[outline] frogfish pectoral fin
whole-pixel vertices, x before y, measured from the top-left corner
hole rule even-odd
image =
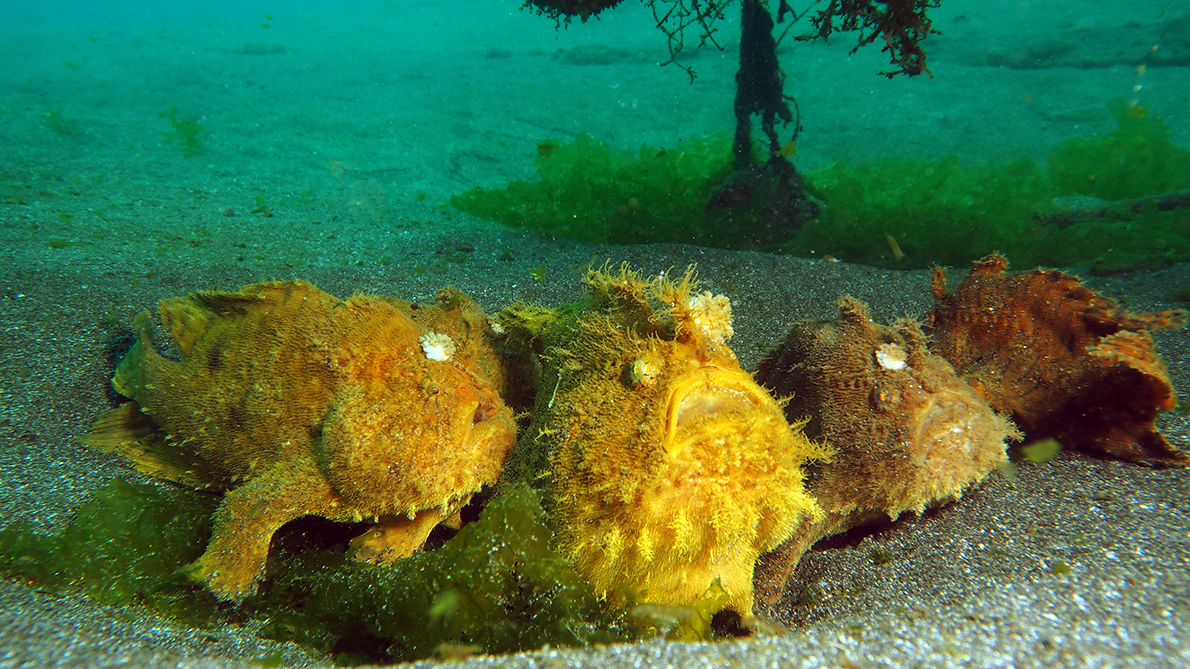
[[[424,545],[430,533],[438,524],[448,520],[440,507],[418,511],[414,518],[410,519],[403,515],[383,516],[379,524],[350,542],[353,557],[357,560],[374,564],[387,566],[412,555]]]

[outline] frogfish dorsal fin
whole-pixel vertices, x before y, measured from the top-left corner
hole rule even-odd
[[[240,318],[261,310],[279,306],[295,297],[308,297],[322,301],[328,296],[307,282],[301,281],[270,282],[246,286],[237,292],[201,291],[189,296],[163,299],[159,302],[158,310],[165,327],[174,339],[183,354],[188,353],[201,338],[218,322]]]

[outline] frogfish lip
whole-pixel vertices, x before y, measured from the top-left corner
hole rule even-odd
[[[690,438],[678,439],[680,432],[701,418],[714,414],[734,420],[738,414],[754,411],[772,400],[747,372],[737,369],[726,369],[712,365],[704,365],[684,375],[669,387],[666,397],[666,424],[663,446],[670,456],[678,456],[690,442]],[[697,438],[697,434],[687,436]]]
[[[494,418],[496,412],[490,407],[485,407],[481,401],[477,399],[463,402],[456,408],[452,426],[453,430],[451,436],[456,448],[465,447],[469,449],[475,449],[490,433],[493,426],[488,419]]]

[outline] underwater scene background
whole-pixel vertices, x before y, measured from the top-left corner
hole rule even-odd
[[[744,370],[753,370],[798,320],[835,318],[840,297],[857,297],[878,323],[925,318],[934,302],[929,268],[944,265],[957,285],[973,261],[999,250],[1015,270],[1060,267],[1135,314],[1178,309],[1190,299],[1190,4],[1183,0],[1114,2],[945,0],[926,10],[934,31],[920,40],[929,73],[895,75],[883,36],[858,49],[855,31],[809,41],[814,13],[834,3],[793,3],[773,32],[794,122],[777,121],[774,147],[755,121],[751,156],[732,154],[741,35],[739,2],[725,3],[710,44],[691,26],[676,57],[654,13],[693,3],[629,0],[565,27],[514,0],[194,3],[164,7],[144,2],[1,1],[0,12],[0,495],[0,665],[320,666],[467,656],[469,666],[1003,666],[1176,666],[1190,662],[1190,479],[1184,468],[1155,468],[1068,450],[1044,459],[1021,456],[949,505],[824,540],[810,550],[751,636],[717,622],[714,645],[660,638],[609,645],[628,636],[553,557],[538,504],[509,496],[470,528],[474,548],[518,536],[517,556],[472,593],[501,605],[443,623],[448,600],[429,598],[416,570],[482,571],[485,554],[435,552],[394,580],[352,581],[352,566],[335,557],[350,534],[313,522],[283,532],[272,597],[239,609],[216,603],[173,571],[202,551],[216,499],[163,483],[81,443],[96,416],[122,400],[109,381],[134,342],[133,319],[163,299],[269,281],[305,280],[339,298],[370,292],[423,303],[453,285],[491,314],[519,301],[550,307],[578,301],[589,269],[628,262],[645,277],[675,276],[695,264],[701,289],[728,296],[734,335],[728,343]],[[767,186],[731,177],[743,160],[763,165],[775,154],[797,168],[814,216],[775,226],[755,199]],[[1184,327],[1152,333],[1175,391],[1190,391],[1190,340]],[[1190,449],[1190,424],[1180,404],[1156,422],[1174,449]],[[299,580],[318,570],[335,576],[313,598]],[[301,552],[318,534],[323,552]]]

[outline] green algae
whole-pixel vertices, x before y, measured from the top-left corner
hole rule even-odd
[[[718,133],[685,141],[669,149],[643,146],[636,155],[619,152],[582,133],[567,145],[554,141],[540,143],[535,163],[539,181],[513,181],[502,189],[475,189],[451,197],[450,204],[462,211],[512,227],[551,237],[556,236],[595,243],[624,244],[659,242],[681,242],[715,246],[730,245],[733,233],[747,233],[746,225],[737,230],[725,229],[713,218],[702,213],[713,188],[728,178],[734,169],[730,134]]]
[[[59,110],[51,110],[42,115],[41,118],[46,127],[59,136],[68,137],[77,139],[81,137],[83,133],[77,123],[68,119],[64,116],[63,111]]]
[[[1073,568],[1064,560],[1055,559],[1047,562],[1047,570],[1052,575],[1061,576],[1073,573]]]
[[[1063,447],[1056,439],[1048,438],[1021,445],[1015,449],[1021,458],[1035,464],[1042,464],[1050,461],[1056,458],[1060,453]]]
[[[197,119],[179,117],[175,107],[159,115],[169,119],[172,130],[163,133],[166,138],[177,143],[185,156],[194,157],[202,154],[205,150],[202,139],[210,134],[207,130]]]
[[[193,624],[203,625],[217,609],[213,597],[178,573],[177,569],[201,555],[211,530],[210,516],[218,502],[215,496],[172,488],[132,484],[117,479],[92,495],[60,534],[43,534],[30,525],[17,525],[0,530],[0,572],[50,588],[77,587],[98,602],[116,606],[140,603]]]
[[[891,158],[855,165],[843,160],[808,176],[809,190],[824,202],[823,215],[808,224],[783,250],[800,255],[832,255],[850,261],[889,267],[922,268],[934,264],[959,266],[997,250],[1021,265],[1088,266],[1100,274],[1155,268],[1190,259],[1190,213],[1184,209],[1159,211],[1155,203],[1110,207],[1111,201],[1142,198],[1190,188],[1190,153],[1173,146],[1164,123],[1117,99],[1107,103],[1119,127],[1109,134],[1069,141],[1053,150],[1045,171],[1027,157],[978,166],[963,166],[954,155],[937,160]],[[1062,200],[1074,197],[1097,198],[1089,206],[1103,211],[1080,219],[1064,216]],[[885,236],[893,238],[904,257],[898,258]]]
[[[1144,107],[1129,105],[1122,97],[1108,101],[1107,106],[1119,126],[1115,131],[1094,137],[1071,140],[1055,149],[1049,159],[1049,172],[1058,188],[1067,193],[1095,197],[1111,201],[1129,198],[1140,198],[1190,188],[1190,152],[1176,147],[1170,142],[1168,129],[1159,118],[1148,116]]]
[[[888,158],[856,165],[842,160],[808,176],[808,190],[825,204],[819,217],[807,223],[794,240],[783,248],[787,252],[804,256],[832,255],[844,260],[889,267],[920,268],[933,264],[962,265],[995,249],[1021,262],[1031,255],[1037,225],[1032,215],[1055,195],[1042,170],[1029,158],[979,166],[962,165],[955,155],[937,160],[910,158]]]
[[[651,604],[639,604],[631,607],[628,615],[642,633],[675,641],[699,642],[715,639],[714,616],[726,606],[730,596],[722,586],[719,579],[715,579],[701,597],[690,606],[671,606]]]
[[[301,554],[277,567],[268,592],[247,602],[248,608],[268,613],[264,634],[335,652],[338,660],[399,661],[429,657],[442,646],[475,645],[484,653],[505,653],[551,645],[573,646],[628,638],[572,566],[550,548],[550,535],[537,493],[521,485],[507,489],[489,503],[477,521],[467,525],[440,548],[415,555],[387,568],[358,563],[343,555],[325,551]]]
[[[1044,168],[1028,158],[965,166],[954,155],[934,160],[892,157],[856,164],[841,160],[806,177],[806,190],[823,204],[821,214],[797,231],[764,232],[753,211],[706,208],[709,195],[732,174],[729,136],[712,134],[668,150],[641,149],[638,156],[618,153],[582,134],[571,144],[541,143],[536,164],[540,179],[535,182],[516,181],[499,190],[477,189],[452,197],[451,204],[465,212],[539,234],[607,244],[677,242],[725,248],[759,248],[810,257],[832,256],[845,261],[905,269],[925,268],[936,264],[962,266],[995,250],[1007,255],[1018,265],[1081,266],[1102,274],[1156,268],[1190,259],[1190,211],[1138,199],[1190,189],[1190,153],[1173,145],[1164,122],[1119,98],[1106,104],[1119,128],[1098,136],[1073,140],[1055,148]]]
[[[1052,266],[1090,266],[1094,273],[1104,275],[1146,269],[1153,270],[1179,262],[1190,260],[1190,210],[1180,210],[1148,213],[1126,218],[1107,218],[1082,222],[1064,229],[1052,231],[1052,235],[1044,241],[1043,253],[1036,253],[1034,263]]]
[[[568,563],[550,547],[550,534],[536,491],[512,485],[491,501],[478,517],[439,547],[385,568],[356,562],[340,552],[313,548],[275,552],[270,558],[270,575],[260,595],[249,598],[238,611],[219,604],[201,585],[189,581],[179,570],[201,554],[209,537],[217,496],[172,487],[130,484],[118,479],[92,495],[61,533],[52,535],[24,525],[0,529],[0,572],[38,587],[78,589],[105,605],[142,604],[192,625],[205,626],[216,620],[256,618],[262,635],[333,653],[340,662],[390,662],[430,657],[441,648],[467,644],[489,653],[622,640],[630,636]]]

